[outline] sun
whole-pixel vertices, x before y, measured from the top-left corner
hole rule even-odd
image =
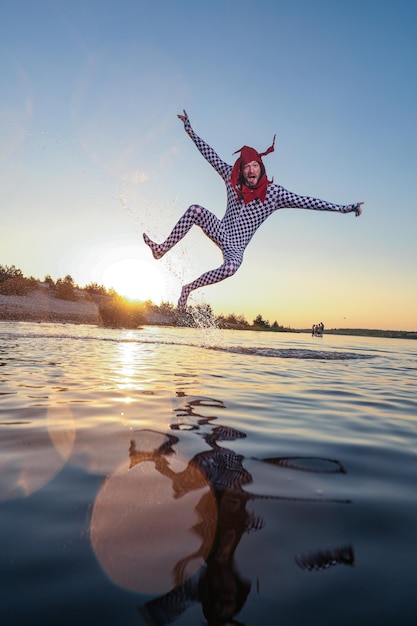
[[[137,258],[125,258],[111,263],[103,270],[102,281],[103,285],[108,289],[113,289],[120,295],[130,300],[137,301],[142,301],[151,300],[156,304],[160,304],[164,298],[165,288],[165,283],[164,278],[160,270],[153,264]]]

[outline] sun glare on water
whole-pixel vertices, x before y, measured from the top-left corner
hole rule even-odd
[[[102,282],[106,288],[113,289],[120,295],[132,301],[142,301],[151,300],[156,304],[160,304],[164,298],[165,286],[165,282],[162,274],[158,268],[154,264],[138,259],[133,258],[116,261],[109,265],[103,272]]]

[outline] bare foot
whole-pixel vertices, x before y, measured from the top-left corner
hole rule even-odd
[[[152,241],[145,233],[143,233],[143,237],[144,241],[150,248],[152,252],[153,256],[156,260],[160,259],[164,254],[165,253],[161,251],[161,246]]]

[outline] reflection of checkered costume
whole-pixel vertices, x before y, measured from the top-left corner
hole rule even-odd
[[[184,307],[190,292],[197,288],[221,281],[235,273],[242,263],[244,251],[259,226],[276,210],[282,208],[300,208],[347,213],[355,210],[357,205],[337,205],[315,198],[293,194],[279,185],[272,183],[268,185],[265,202],[255,197],[246,205],[233,188],[230,181],[233,166],[223,162],[213,149],[196,135],[187,119],[185,123],[185,129],[203,156],[214,168],[225,182],[227,191],[227,208],[224,216],[220,221],[213,213],[198,205],[191,205],[180,219],[166,240],[161,244],[155,244],[144,234],[145,241],[151,248],[156,259],[160,258],[185,236],[193,225],[198,225],[203,231],[222,251],[224,262],[220,267],[204,274],[183,288],[178,307]]]

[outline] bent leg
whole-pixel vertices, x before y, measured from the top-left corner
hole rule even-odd
[[[216,283],[222,281],[235,274],[242,262],[242,255],[227,255],[223,264],[219,267],[205,273],[195,280],[182,288],[182,292],[178,301],[178,309],[184,309],[191,291],[201,287]]]
[[[160,244],[154,242],[143,232],[143,238],[145,242],[150,248],[155,259],[159,259],[186,235],[193,225],[198,225],[211,240],[218,245],[221,245],[222,231],[222,226],[220,220],[212,213],[203,207],[196,205],[191,205],[177,223],[170,234],[164,242]]]

